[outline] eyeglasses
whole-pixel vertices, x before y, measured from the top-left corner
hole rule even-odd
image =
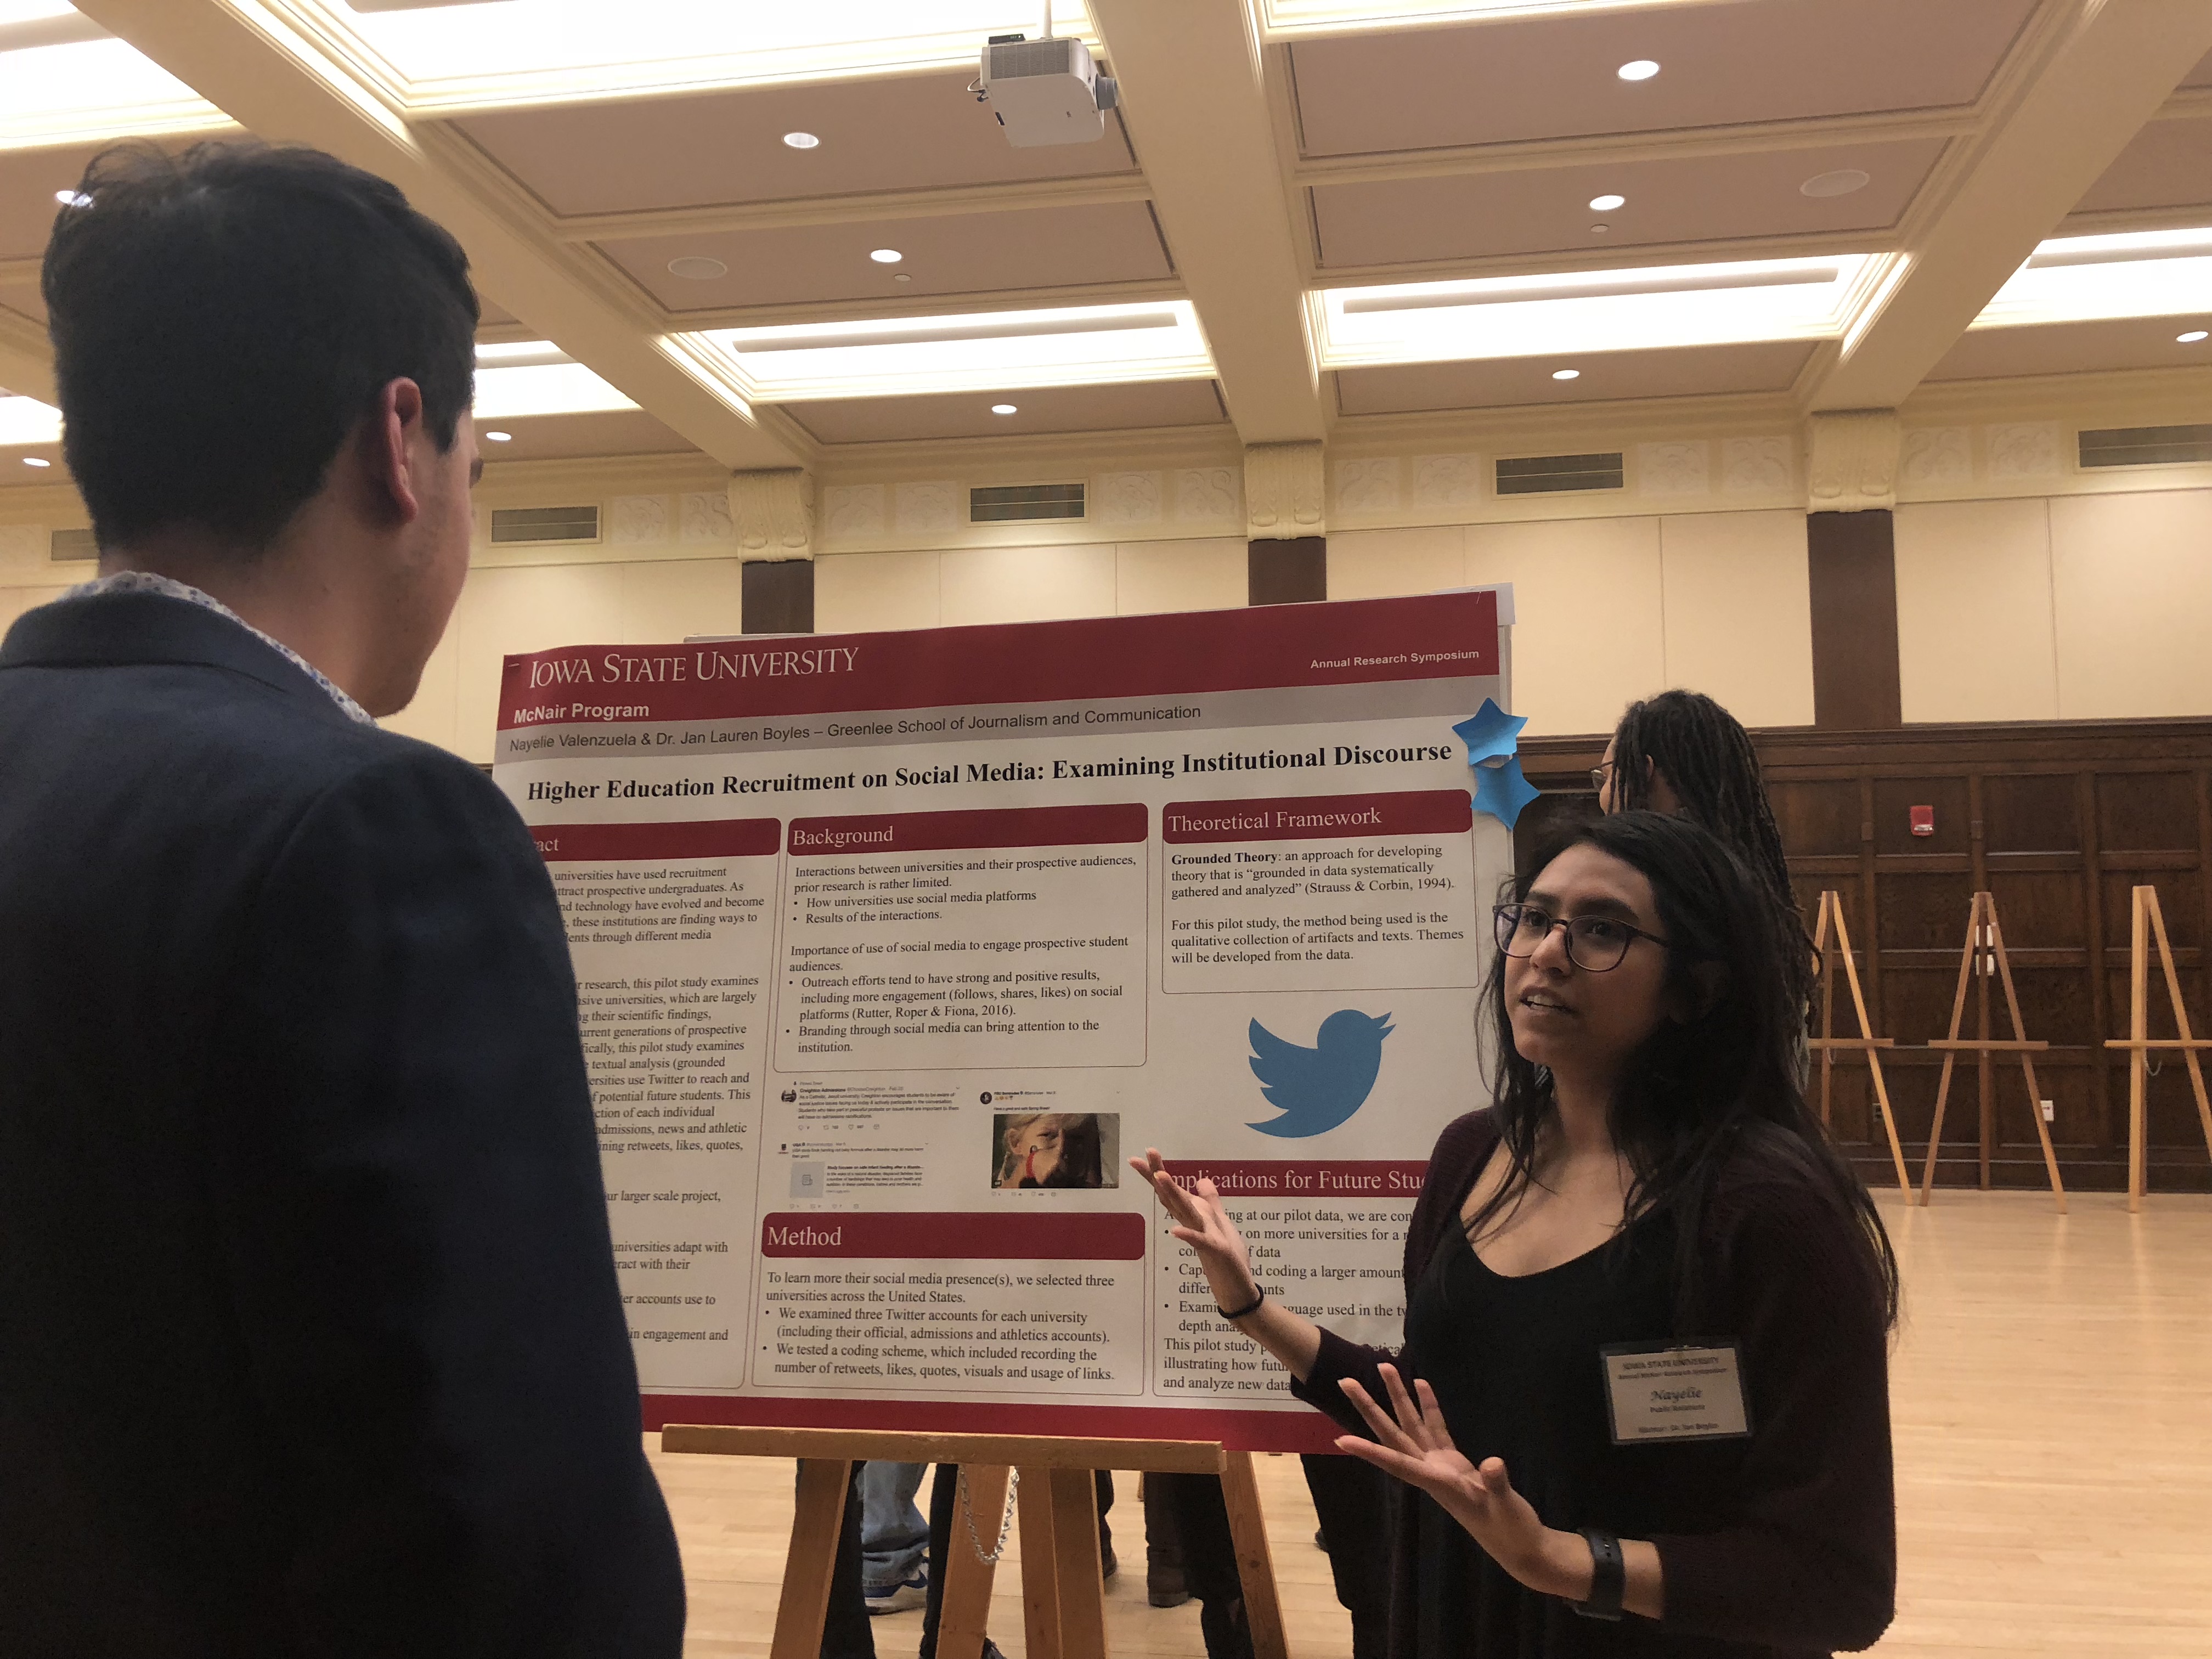
[[[1589,775],[1593,790],[1601,793],[1605,787],[1607,776],[1613,763],[1606,762],[1591,769]]]
[[[1665,950],[1668,943],[1659,936],[1614,918],[1598,916],[1554,918],[1534,904],[1509,904],[1494,907],[1495,929],[1498,948],[1506,955],[1517,957],[1532,957],[1555,927],[1565,927],[1567,957],[1576,967],[1594,973],[1617,968],[1635,939],[1644,939]]]

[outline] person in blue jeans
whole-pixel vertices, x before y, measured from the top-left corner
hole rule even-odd
[[[889,1613],[923,1607],[930,1579],[927,1559],[930,1527],[915,1501],[927,1465],[870,1461],[863,1466],[860,1483],[862,1512],[860,1549],[863,1597],[870,1614]]]
[[[821,1659],[876,1659],[867,1598],[864,1591],[864,1540],[870,1535],[866,1495],[873,1480],[891,1494],[890,1515],[896,1518],[900,1502],[910,1504],[920,1484],[920,1466],[871,1462],[856,1465],[848,1485],[820,1650]],[[924,1624],[919,1648],[920,1659],[933,1659],[942,1596],[943,1567],[948,1550],[956,1547],[954,1530],[957,1472],[953,1465],[939,1465],[933,1487],[928,1522],[923,1533],[926,1559],[918,1571],[923,1585]],[[1096,1472],[1103,1575],[1110,1581],[1118,1569],[1106,1516],[1115,1496],[1110,1472]],[[1004,1659],[998,1648],[986,1638],[982,1659]],[[973,1547],[964,1537],[957,1547]]]

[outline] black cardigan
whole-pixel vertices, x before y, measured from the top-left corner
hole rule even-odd
[[[1790,1176],[1747,1170],[1723,1182],[1701,1230],[1714,1276],[1711,1305],[1741,1347],[1753,1436],[1723,1530],[1652,1538],[1663,1564],[1665,1616],[1660,1627],[1674,1635],[1796,1656],[1866,1648],[1878,1639],[1894,1615],[1895,1521],[1887,1379],[1887,1330],[1870,1295],[1852,1221]],[[1486,1109],[1456,1119],[1438,1139],[1407,1233],[1404,1273],[1408,1302],[1499,1139]],[[1404,1363],[1398,1354],[1352,1344],[1324,1329],[1315,1367],[1291,1391],[1364,1438],[1369,1432],[1337,1385],[1350,1377],[1384,1400],[1377,1365]],[[1414,1593],[1416,1489],[1399,1486],[1392,1654],[1407,1653]]]

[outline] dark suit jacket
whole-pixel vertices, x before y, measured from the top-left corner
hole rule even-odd
[[[435,748],[353,722],[295,665],[225,617],[168,597],[133,592],[56,603],[21,617],[0,648],[0,1653],[10,1659],[262,1659],[262,1656],[671,1656],[680,1652],[684,1601],[672,1528],[641,1448],[635,1370],[614,1268],[568,951],[549,878],[516,812],[478,770]]]

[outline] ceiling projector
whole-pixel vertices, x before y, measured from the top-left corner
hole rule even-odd
[[[992,38],[982,51],[981,76],[973,88],[993,106],[1012,146],[1022,148],[1094,142],[1104,135],[1104,113],[1119,101],[1116,81],[1098,74],[1089,50],[1079,40],[1048,37],[1034,41],[1015,35]]]

